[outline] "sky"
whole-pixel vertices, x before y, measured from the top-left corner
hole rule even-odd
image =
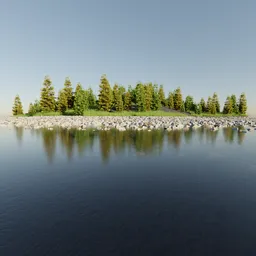
[[[101,76],[105,73],[111,84],[117,83],[126,87],[130,84],[134,86],[139,82],[150,82],[164,85],[166,94],[180,86],[184,97],[191,94],[197,102],[202,97],[206,99],[216,91],[222,105],[228,95],[235,94],[238,98],[242,92],[246,93],[249,114],[256,114],[256,0],[126,0],[0,0],[0,30],[1,34],[0,47],[0,85],[1,89],[0,98],[0,115],[10,114],[15,95],[19,93],[26,112],[30,102],[40,98],[40,91],[45,76],[50,75],[57,94],[63,86],[65,77],[70,77],[74,88],[79,81],[85,89],[91,86],[97,95]]]

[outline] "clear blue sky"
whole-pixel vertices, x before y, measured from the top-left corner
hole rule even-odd
[[[192,94],[197,101],[202,97],[206,98],[216,90],[222,105],[228,94],[235,93],[238,97],[242,92],[246,92],[250,113],[256,114],[256,5],[256,0],[131,0],[127,1],[116,0],[0,0],[0,30],[1,34],[0,47],[1,90],[0,99],[0,114],[10,113],[15,95],[19,94],[26,110],[29,103],[40,96],[40,90],[45,75],[50,75],[57,92],[62,87],[66,76],[70,77],[74,86],[79,81],[85,87],[91,86],[97,92],[101,74],[106,73],[111,84],[116,82],[125,86],[129,84],[134,85],[139,81],[145,82],[149,81],[164,85],[166,92],[180,86],[184,95]]]

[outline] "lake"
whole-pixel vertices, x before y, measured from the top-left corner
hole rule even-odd
[[[256,249],[256,130],[245,134],[228,128],[212,131],[201,129],[193,131],[133,131],[120,132],[116,131],[34,130],[19,128],[8,129],[0,128],[0,244],[0,256],[79,255],[120,255],[124,256],[147,255],[226,255],[256,255]]]

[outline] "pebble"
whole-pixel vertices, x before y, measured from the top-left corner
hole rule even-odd
[[[105,130],[107,131],[114,128],[120,131],[131,130],[146,130],[150,131],[160,129],[164,129],[168,131],[179,130],[197,129],[203,127],[215,131],[219,130],[220,128],[231,127],[235,130],[242,132],[256,130],[256,118],[244,117],[220,117],[216,118],[210,117],[169,117],[153,116],[149,117],[137,116],[108,116],[102,117],[98,116],[47,116],[39,116],[35,117],[10,117],[0,120],[0,127],[7,127],[9,128],[14,126],[18,127],[22,127],[26,129],[38,129],[45,128],[51,130],[55,127],[58,127],[66,129],[73,129],[71,128],[82,130],[90,129],[97,130]],[[244,127],[241,129],[238,127]]]

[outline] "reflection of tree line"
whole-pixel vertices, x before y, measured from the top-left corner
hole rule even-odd
[[[212,131],[200,128],[195,131],[190,130],[186,131],[180,131],[178,130],[169,132],[165,132],[158,130],[149,132],[147,131],[129,131],[123,132],[116,130],[104,131],[100,131],[84,130],[86,131],[59,129],[51,131],[46,129],[38,130],[31,130],[31,134],[38,136],[41,134],[45,151],[49,161],[52,162],[55,154],[57,141],[59,140],[61,148],[64,150],[67,157],[70,161],[76,149],[81,157],[87,149],[91,152],[95,144],[96,138],[98,138],[101,155],[103,161],[107,161],[111,157],[112,152],[117,155],[127,150],[131,151],[134,150],[140,154],[159,154],[162,152],[165,138],[167,137],[167,143],[178,150],[184,138],[185,143],[187,144],[191,143],[193,136],[197,136],[200,142],[205,140],[208,142],[214,143],[219,135],[219,131]],[[224,138],[227,143],[232,143],[236,140],[240,146],[243,142],[245,134],[236,131],[231,128],[223,128],[223,134]],[[21,142],[23,137],[23,127],[15,127],[18,142]]]

